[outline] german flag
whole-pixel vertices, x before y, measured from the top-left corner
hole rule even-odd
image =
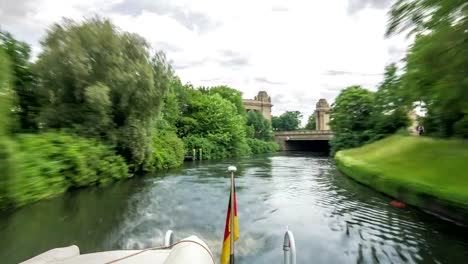
[[[238,223],[237,212],[237,205],[236,200],[235,187],[233,183],[232,184],[230,196],[227,213],[226,222],[223,245],[221,257],[221,264],[234,264],[234,245],[231,245],[231,241],[236,241],[239,237]],[[231,240],[231,218],[232,206],[234,211],[233,222],[234,236]],[[233,202],[231,204],[231,198],[233,198]]]

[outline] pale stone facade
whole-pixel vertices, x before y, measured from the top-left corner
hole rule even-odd
[[[316,117],[316,130],[330,130],[329,121],[330,123],[330,107],[326,100],[325,99],[321,99],[317,102],[315,111]]]
[[[268,95],[266,91],[260,91],[256,97],[252,100],[253,99],[243,99],[244,105],[247,111],[256,111],[260,112],[263,116],[265,118],[269,120],[271,120],[271,109],[273,105],[271,103],[271,99],[269,95]]]

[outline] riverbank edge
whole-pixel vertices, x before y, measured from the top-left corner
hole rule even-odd
[[[113,179],[115,180],[104,182],[106,183],[93,184],[77,187],[73,187],[62,190],[37,199],[32,200],[24,203],[14,204],[10,204],[7,206],[0,206],[0,212],[5,212],[19,209],[23,207],[42,201],[59,197],[64,195],[68,192],[72,190],[91,188],[107,186],[118,182],[130,179],[136,177],[143,177],[150,174],[155,173],[166,172],[172,170],[176,170],[182,168],[185,163],[191,162],[192,161],[182,159],[180,165],[172,167],[164,168],[160,169],[156,169],[150,172],[140,173],[127,173],[127,177],[120,179]],[[280,151],[278,145],[278,149],[273,151],[259,152],[253,153],[246,155],[241,156],[242,158],[246,158],[257,155],[276,153]],[[212,161],[215,160],[222,160],[227,158],[218,158],[214,159],[208,159]]]
[[[468,226],[468,206],[465,204],[441,198],[426,192],[417,190],[410,185],[401,183],[388,177],[382,176],[377,169],[373,168],[364,162],[346,155],[342,150],[335,154],[334,159],[339,171],[354,180],[360,183],[370,187],[386,195],[421,209],[426,212],[456,223],[460,225]]]

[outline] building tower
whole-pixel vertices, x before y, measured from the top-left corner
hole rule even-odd
[[[325,99],[321,99],[317,102],[315,111],[316,117],[316,130],[330,130],[329,121],[330,123],[330,107],[326,100]]]

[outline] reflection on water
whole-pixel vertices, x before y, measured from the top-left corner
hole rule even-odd
[[[282,238],[287,225],[295,233],[299,263],[464,263],[468,258],[468,231],[425,214],[412,208],[399,209],[389,206],[390,199],[350,180],[338,173],[330,158],[304,153],[293,153],[242,159],[233,161],[207,162],[188,164],[184,169],[150,177],[133,179],[106,187],[79,190],[57,198],[40,202],[13,212],[5,212],[0,215],[0,257],[3,263],[15,263],[47,249],[76,243],[83,252],[122,248],[142,248],[161,244],[166,229],[173,229],[178,239],[195,233],[206,241],[218,259],[221,246],[229,189],[229,180],[226,171],[227,166],[234,162],[239,168],[236,181],[240,235],[236,248],[238,263],[282,263]]]

